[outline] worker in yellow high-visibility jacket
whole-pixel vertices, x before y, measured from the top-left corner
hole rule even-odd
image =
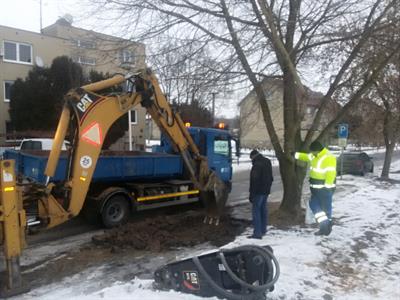
[[[331,154],[320,142],[314,141],[310,146],[310,153],[295,152],[295,158],[310,163],[310,176],[309,180],[311,193],[311,198],[309,204],[319,226],[319,231],[314,234],[319,235],[330,235],[332,228],[332,199],[336,184],[336,157]]]

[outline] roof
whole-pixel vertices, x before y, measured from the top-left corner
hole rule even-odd
[[[40,36],[44,36],[50,38],[58,39],[62,40],[66,40],[66,38],[46,33],[46,31],[51,29],[54,27],[59,26],[70,27],[70,28],[86,32],[94,35],[106,37],[116,40],[129,42],[130,43],[139,45],[143,45],[145,44],[139,42],[135,42],[130,40],[114,36],[105,34],[98,32],[78,27],[75,27],[71,25],[66,21],[61,21],[60,23],[60,19],[54,23],[50,25],[43,28],[41,32],[37,32],[18,28],[2,25],[0,23],[0,29],[3,28],[5,29],[16,30],[36,35]]]
[[[271,84],[282,85],[282,80],[280,79],[274,78],[270,78],[266,77],[262,82],[263,87],[264,86],[269,83]],[[237,105],[237,106],[241,106],[248,98],[254,94],[255,94],[255,89],[253,88]]]
[[[319,107],[321,99],[322,99],[324,95],[322,93],[318,92],[312,90],[306,86],[304,86],[308,94],[307,101],[307,105],[310,106]],[[283,80],[281,79],[274,78],[270,78],[266,77],[262,82],[262,83],[264,90],[266,89],[266,85],[276,85],[276,88],[281,88],[282,90],[283,84]],[[256,92],[253,88],[237,105],[240,106]]]
[[[119,37],[106,34],[98,32],[92,30],[88,30],[83,28],[72,26],[72,24],[68,21],[61,17],[54,23],[50,25],[43,28],[42,30],[42,34],[48,36],[55,36],[53,35],[45,32],[47,31],[48,32],[53,28],[58,26],[67,27],[78,31],[82,31],[87,33],[90,34],[95,35],[99,37],[101,36],[105,38],[109,38],[115,41],[115,40],[127,42],[135,44],[144,44],[142,43],[133,41]]]

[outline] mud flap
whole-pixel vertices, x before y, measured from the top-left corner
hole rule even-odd
[[[274,289],[274,285],[279,276],[279,265],[272,252],[271,247],[267,246],[263,247],[251,245],[245,245],[233,249],[223,250],[183,260],[166,265],[156,270],[154,275],[155,279],[154,285],[155,289],[170,290],[170,289],[203,297],[215,297],[233,300],[246,300],[265,299],[266,293]]]

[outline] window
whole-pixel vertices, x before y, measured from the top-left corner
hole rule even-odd
[[[87,65],[96,65],[96,60],[93,58],[81,56],[79,56],[76,58],[76,62],[80,64]]]
[[[229,141],[225,138],[220,138],[216,137],[214,141],[214,153],[230,157]]]
[[[130,121],[131,125],[133,125],[137,124],[137,111],[135,110],[130,110]]]
[[[22,144],[20,149],[23,150],[42,150],[42,142],[40,141],[24,141]]]
[[[11,90],[12,86],[14,83],[14,81],[4,81],[4,102],[9,102],[11,98]]]
[[[17,45],[16,43],[4,42],[4,59],[7,60],[11,60],[16,61],[17,59]]]
[[[80,48],[91,49],[96,49],[96,45],[95,42],[87,40],[74,40],[74,44],[78,47]]]
[[[13,62],[23,63],[28,64],[32,64],[32,47],[30,44],[20,43],[16,42],[4,41],[4,61]]]
[[[134,56],[133,51],[127,50],[122,50],[121,55],[121,63],[134,63]]]

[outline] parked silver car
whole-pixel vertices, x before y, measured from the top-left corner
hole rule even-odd
[[[371,157],[367,153],[363,152],[345,152],[338,157],[337,162],[337,175],[344,174],[351,174],[364,176],[366,173],[374,171],[374,164]],[[341,170],[341,162],[343,158],[343,170]]]

